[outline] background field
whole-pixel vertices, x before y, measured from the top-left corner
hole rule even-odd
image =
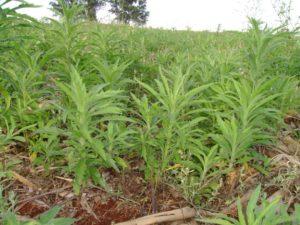
[[[211,213],[222,212],[234,217],[237,213],[236,207],[232,207],[238,196],[245,196],[260,184],[267,197],[280,194],[286,207],[283,213],[292,213],[300,199],[299,176],[300,172],[299,127],[300,93],[299,89],[300,67],[300,41],[296,31],[288,31],[285,27],[269,28],[255,19],[250,19],[248,32],[198,32],[135,28],[121,25],[105,25],[82,21],[77,17],[79,8],[66,8],[60,21],[52,20],[41,22],[7,9],[1,11],[0,24],[0,127],[1,181],[3,196],[1,200],[1,214],[3,221],[11,219],[15,212],[32,218],[57,204],[63,207],[61,215],[78,219],[77,224],[109,224],[113,221],[118,222],[150,213],[189,205]],[[259,224],[273,224],[270,216],[263,216]],[[276,206],[269,215],[276,217]]]

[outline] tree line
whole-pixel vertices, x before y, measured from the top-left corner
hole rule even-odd
[[[65,4],[68,6],[75,4],[83,7],[84,9],[83,16],[92,21],[97,21],[97,11],[106,5],[110,6],[109,12],[115,15],[116,20],[121,23],[128,24],[132,22],[139,25],[142,25],[146,23],[150,12],[147,11],[147,0],[51,0],[50,4],[53,9],[57,12],[61,12],[62,10],[61,4]]]

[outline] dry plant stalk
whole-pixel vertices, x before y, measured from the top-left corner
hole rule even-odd
[[[115,225],[145,225],[156,224],[166,222],[170,222],[178,220],[183,220],[195,217],[196,216],[196,212],[197,211],[192,208],[188,207],[184,207],[184,208],[174,210],[155,214],[143,217],[133,220],[125,222],[118,223]]]
[[[17,180],[30,188],[30,189],[35,190],[39,190],[39,187],[38,186],[27,179],[19,174],[13,171],[12,170],[13,177]]]

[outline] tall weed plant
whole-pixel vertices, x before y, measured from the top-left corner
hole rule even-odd
[[[112,168],[117,172],[130,167],[129,162],[138,158],[145,164],[139,169],[144,172],[146,180],[155,188],[165,181],[181,184],[185,194],[192,199],[199,193],[207,197],[216,189],[221,176],[242,163],[248,162],[256,154],[251,154],[255,146],[272,144],[282,124],[282,116],[290,110],[299,111],[299,73],[297,64],[299,44],[294,32],[288,32],[281,27],[275,28],[262,27],[262,23],[251,18],[248,32],[225,32],[219,33],[160,30],[91,23],[82,20],[79,6],[68,6],[61,1],[62,13],[59,18],[37,21],[16,11],[20,8],[31,6],[24,1],[19,1],[19,5],[13,9],[0,4],[0,128],[0,147],[2,152],[10,151],[10,146],[17,146],[29,156],[34,165],[56,166],[74,178],[73,186],[77,195],[91,180],[98,185],[107,186],[101,172],[102,168]]]

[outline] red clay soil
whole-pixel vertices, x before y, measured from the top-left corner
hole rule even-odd
[[[133,206],[129,206],[124,204],[118,200],[113,200],[111,197],[107,202],[103,203],[99,202],[99,203],[92,202],[94,203],[89,202],[89,205],[91,205],[91,209],[85,209],[83,205],[78,200],[74,200],[72,207],[65,206],[60,214],[60,216],[77,218],[77,222],[74,224],[81,225],[109,225],[113,223],[125,221],[129,220],[136,217],[140,215],[138,208]],[[20,215],[29,217],[34,218],[48,209],[48,207],[44,207],[40,205],[34,201],[24,204],[19,210]]]
[[[82,190],[82,193],[79,197],[74,195],[70,181],[64,180],[60,177],[55,176],[54,173],[50,176],[40,176],[45,172],[38,172],[25,164],[21,164],[22,172],[18,170],[18,173],[41,188],[37,191],[30,190],[26,185],[18,181],[14,181],[9,189],[15,193],[19,203],[16,207],[19,215],[34,218],[56,205],[60,205],[62,209],[59,216],[77,218],[76,225],[109,225],[113,223],[126,221],[152,213],[151,194],[151,190],[143,178],[143,174],[137,170],[132,170],[119,174],[111,170],[106,170],[101,172],[105,177],[113,191],[110,193],[100,188],[90,185],[86,188]],[[156,197],[157,205],[157,211],[165,211],[187,206],[188,204],[175,189],[167,185],[163,185],[158,188]]]
[[[105,178],[114,192],[110,193],[100,188],[91,185],[83,190],[81,196],[75,196],[72,190],[71,182],[67,179],[55,176],[54,173],[50,176],[46,177],[41,176],[42,172],[38,173],[27,167],[22,166],[23,170],[19,173],[42,188],[38,191],[29,190],[27,186],[15,180],[9,189],[16,193],[19,204],[17,207],[19,215],[34,218],[41,213],[56,205],[63,206],[59,216],[77,218],[76,225],[109,225],[114,223],[126,221],[153,213],[151,198],[151,190],[148,184],[143,178],[143,174],[137,170],[131,170],[120,174],[110,170],[100,171]],[[221,211],[233,203],[236,198],[246,192],[255,188],[257,184],[267,182],[267,178],[251,167],[247,168],[239,167],[234,170],[223,178],[223,184],[214,198],[203,200],[206,209],[212,212]],[[157,191],[156,200],[158,212],[170,210],[183,207],[188,205],[181,195],[179,191],[168,185],[161,185]],[[270,186],[264,190],[270,195],[277,191],[275,187]],[[229,215],[236,216],[236,209]],[[240,181],[244,184],[240,186]]]
[[[78,225],[82,225],[89,224],[94,225],[115,223],[129,220],[132,218],[134,218],[140,214],[138,208],[133,206],[129,206],[129,207],[125,205],[121,206],[119,201],[110,199],[105,203],[101,204],[102,203],[95,204],[93,208],[95,215],[87,215],[86,211],[82,208],[78,210],[75,216],[75,218],[83,218],[77,222]]]
[[[19,214],[25,216],[29,216],[27,217],[33,218],[37,216],[42,213],[48,209],[48,207],[42,206],[37,203],[34,201],[32,202],[28,202],[23,205],[19,210]]]

